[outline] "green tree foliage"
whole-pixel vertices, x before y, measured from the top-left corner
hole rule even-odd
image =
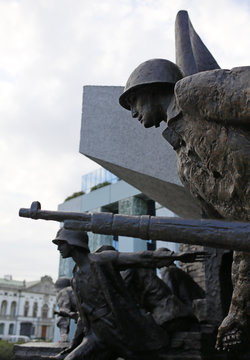
[[[98,184],[94,186],[90,189],[91,192],[98,189],[106,186],[112,184],[110,182],[106,181],[105,182]]]
[[[65,202],[72,199],[80,196],[85,194],[85,192],[81,191],[77,192],[75,192],[70,196],[69,196],[63,201]]]
[[[13,352],[14,344],[6,341],[0,340],[0,360],[14,360],[14,356]]]

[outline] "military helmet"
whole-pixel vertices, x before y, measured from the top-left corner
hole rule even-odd
[[[179,80],[184,77],[177,65],[168,60],[164,59],[151,59],[141,64],[133,71],[128,80],[125,87],[122,95],[120,96],[119,101],[121,106],[130,111],[130,105],[128,99],[129,96],[133,90],[152,84],[163,84],[173,86]]]
[[[55,283],[56,290],[57,289],[59,290],[62,289],[71,285],[71,278],[67,277],[60,277],[60,279],[59,277]]]
[[[70,245],[77,246],[85,249],[89,251],[88,242],[88,236],[86,232],[82,230],[68,230],[63,227],[57,232],[56,238],[51,241],[57,245],[62,242],[65,242]]]

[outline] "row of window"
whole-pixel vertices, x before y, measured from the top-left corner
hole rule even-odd
[[[8,296],[8,292],[3,292],[5,293],[0,293],[0,295],[3,295]],[[17,296],[17,293],[12,293],[14,294],[10,293],[9,292],[9,296],[13,296],[11,295],[16,296]]]
[[[9,335],[13,335],[14,333],[14,323],[10,323],[12,324],[9,324],[9,328],[8,333]],[[3,335],[4,333],[5,325],[4,323],[0,323],[0,335]]]
[[[3,300],[1,304],[0,311],[0,315],[5,316],[7,315],[7,301],[5,300]],[[10,311],[10,316],[15,318],[16,314],[17,305],[16,301],[12,301]],[[48,316],[49,306],[46,304],[45,303],[42,307],[42,312],[41,317],[43,318],[47,318]],[[25,301],[23,313],[26,318],[28,315],[30,306],[29,301]],[[32,313],[32,317],[37,317],[38,309],[38,303],[34,301],[33,306]]]
[[[0,314],[3,316],[5,316],[7,312],[7,301],[5,300],[3,301],[2,301],[0,310]],[[12,301],[11,305],[10,314],[11,317],[15,317],[16,315],[16,309],[17,305],[16,301]]]
[[[35,331],[35,327],[32,323],[28,322],[22,322],[20,325],[20,335],[24,335],[29,336],[34,335]],[[9,326],[8,331],[8,335],[14,335],[14,323],[10,323]],[[5,325],[8,326],[7,324],[1,323],[0,324],[0,335],[4,335]]]

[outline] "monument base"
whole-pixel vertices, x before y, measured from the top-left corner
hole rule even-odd
[[[214,349],[216,333],[207,328],[205,331],[197,332],[177,332],[173,334],[170,343],[170,348],[164,360],[250,360],[250,353],[242,354],[219,352]],[[47,357],[57,354],[70,345],[69,343],[47,343],[43,342],[33,343],[32,342],[14,346],[14,350],[15,360],[48,360]],[[125,360],[120,358],[116,360]]]
[[[34,342],[27,342],[29,343],[22,344],[18,344],[14,345],[14,359],[17,360],[46,360],[46,357],[53,356],[57,355],[59,353],[64,349],[69,346],[70,346],[70,343],[62,343]]]

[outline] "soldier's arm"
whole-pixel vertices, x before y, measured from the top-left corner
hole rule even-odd
[[[236,124],[249,127],[250,109],[248,105],[248,100],[250,91],[249,82],[250,69],[249,65],[244,67],[239,67],[228,70],[218,69],[197,73],[186,77],[176,83],[175,90],[176,99],[179,106],[184,114],[188,114],[192,116],[198,116],[204,119],[227,124]]]
[[[146,251],[134,253],[125,253],[123,252],[117,253],[116,262],[116,266],[121,270],[128,268],[136,268],[140,267],[149,268],[160,268],[164,266],[168,266],[172,264],[176,260],[184,262],[188,262],[201,261],[206,258],[206,252],[196,252],[176,253],[172,251],[166,250],[159,250],[157,251]]]

